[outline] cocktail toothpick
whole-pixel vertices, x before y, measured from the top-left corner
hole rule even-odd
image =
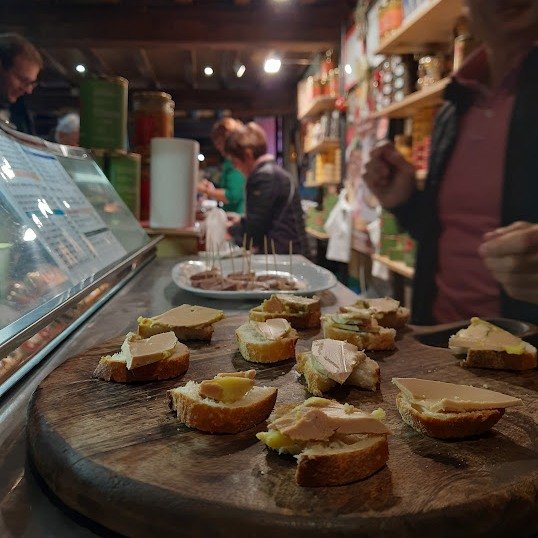
[[[267,237],[268,236],[264,235],[264,252],[265,258],[266,274],[268,274],[268,264],[269,266],[268,259],[268,244]]]
[[[233,244],[232,241],[229,241],[228,244],[230,250],[230,254],[232,269],[232,273],[235,273],[234,260],[232,249]]]
[[[274,239],[271,239],[272,252],[273,256],[273,261],[274,265],[275,275],[277,275],[277,266],[276,253]]]
[[[294,282],[293,281],[292,272],[292,268],[293,244],[291,240],[289,242],[289,255],[290,261],[289,265],[290,265],[289,271],[290,277],[290,283]]]

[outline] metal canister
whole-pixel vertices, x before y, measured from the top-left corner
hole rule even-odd
[[[150,155],[150,142],[153,137],[162,137],[166,138],[174,136],[174,108],[175,104],[171,97],[168,93],[157,91],[144,91],[133,94],[134,126],[134,150],[144,156]]]
[[[121,77],[89,77],[81,80],[80,91],[81,114],[80,121],[80,146],[88,148],[100,148],[112,150],[124,150],[127,146],[127,105],[128,81]]]
[[[139,154],[123,152],[123,151],[108,152],[107,159],[107,169],[106,174],[110,182],[124,202],[136,218],[140,218],[140,182],[141,158]]]

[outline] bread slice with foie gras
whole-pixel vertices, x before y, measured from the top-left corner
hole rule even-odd
[[[469,367],[514,370],[525,370],[537,368],[537,351],[535,347],[501,328],[477,317],[473,317],[469,326],[460,330],[449,339],[449,348],[457,355],[465,355],[460,364],[464,367]]]
[[[159,315],[149,318],[140,316],[138,319],[138,334],[145,338],[162,332],[173,331],[180,341],[198,340],[205,341],[210,341],[214,331],[213,324],[224,318],[224,311],[200,306],[195,306],[187,304],[183,304]]]
[[[205,380],[200,383],[189,381],[186,385],[172,389],[168,391],[170,409],[175,411],[180,422],[192,428],[211,433],[236,433],[247,430],[266,419],[271,412],[275,404],[277,395],[277,388],[271,387],[254,385],[255,370],[249,371],[217,374],[212,380]]]
[[[368,357],[354,345],[347,342],[329,339],[321,339],[313,342],[311,351],[304,352],[297,354],[297,371],[304,376],[309,393],[319,396],[339,385],[350,385],[369,390],[375,391],[379,388],[380,380],[380,369],[378,363]]]
[[[321,309],[319,297],[315,296],[311,298],[289,294],[274,294],[268,299],[264,300],[261,305],[250,310],[249,315],[249,319],[253,321],[266,321],[272,318],[277,318],[286,319],[291,325],[295,329],[299,330],[303,329],[318,328],[320,324]]]
[[[298,338],[298,334],[291,326],[287,320],[279,318],[269,319],[265,322],[249,321],[236,329],[235,333],[240,352],[245,360],[258,363],[272,363],[295,358],[295,348]]]
[[[388,459],[388,449],[387,436],[390,432],[383,423],[384,413],[380,408],[369,415],[348,404],[341,404],[335,401],[317,397],[312,397],[300,404],[295,405],[287,404],[276,409],[269,418],[268,431],[256,434],[259,440],[280,454],[291,454],[297,459],[297,467],[295,477],[298,484],[306,487],[343,485],[366,478],[383,467]]]
[[[353,312],[328,314],[322,316],[322,325],[324,338],[346,341],[354,345],[359,349],[370,350],[391,350],[395,348],[395,339],[396,333],[395,329],[380,327],[377,321],[373,316],[371,310],[358,310]]]
[[[357,310],[371,310],[373,316],[381,327],[398,329],[402,328],[408,323],[410,316],[410,309],[400,306],[400,302],[394,299],[387,297],[377,298],[359,299],[352,305],[339,307],[341,312],[353,312]]]
[[[102,356],[93,374],[94,377],[108,381],[127,383],[134,382],[164,380],[180,376],[187,371],[189,364],[189,350],[185,345],[180,343],[173,332],[159,334],[149,338],[145,339],[134,333],[128,333],[118,354]]]
[[[393,378],[392,382],[401,390],[396,399],[396,405],[404,422],[417,431],[431,437],[444,439],[463,438],[478,435],[487,431],[501,419],[507,407],[522,405],[522,400],[501,393],[482,388],[438,381],[413,378]]]

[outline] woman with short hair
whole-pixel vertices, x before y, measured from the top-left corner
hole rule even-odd
[[[275,162],[274,157],[267,153],[267,143],[264,131],[258,124],[252,122],[232,132],[226,141],[225,152],[235,167],[243,173],[247,179],[246,184],[246,214],[234,227],[233,232],[236,237],[246,234],[248,247],[251,241],[258,252],[263,251],[265,235],[268,239],[270,247],[273,241],[276,253],[284,254],[289,252],[290,242],[294,253],[308,255],[308,250],[303,215],[297,183],[291,175]]]

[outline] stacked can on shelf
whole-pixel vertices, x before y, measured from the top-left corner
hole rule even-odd
[[[140,155],[127,152],[128,143],[127,136],[127,107],[128,81],[121,77],[114,77],[92,76],[82,80],[80,86],[81,115],[80,130],[80,146],[90,149],[94,158],[131,212],[138,218],[140,217]]]

